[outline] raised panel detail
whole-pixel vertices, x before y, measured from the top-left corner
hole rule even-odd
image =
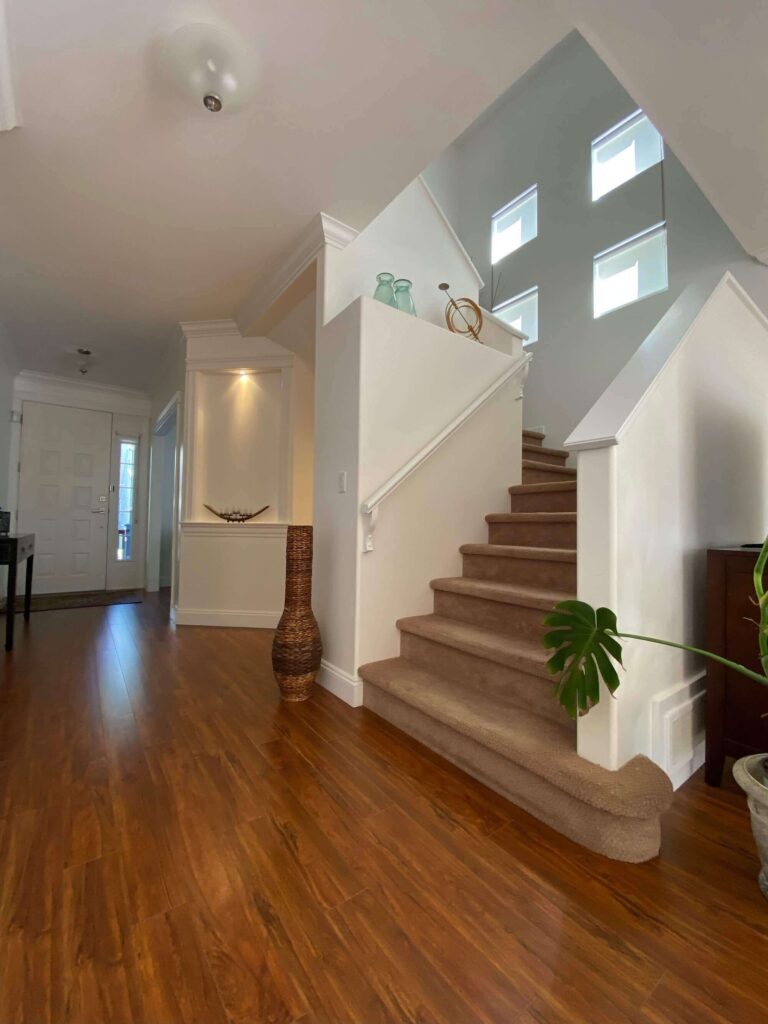
[[[74,575],[84,575],[88,573],[90,559],[88,553],[73,553],[72,563]]]
[[[61,455],[60,452],[43,449],[40,453],[40,472],[42,476],[51,476],[58,477],[60,470]]]
[[[75,486],[73,489],[73,506],[78,509],[90,509],[92,505],[93,495],[92,487],[82,486]]]
[[[35,563],[34,568],[35,576],[43,578],[47,577],[51,577],[55,575],[56,561],[54,554],[42,553],[37,551],[35,555]]]
[[[87,453],[76,453],[74,459],[74,472],[77,477],[93,477],[93,456]]]
[[[90,518],[86,519],[75,519],[72,524],[73,530],[72,537],[74,541],[88,543],[90,539],[91,527],[91,523]]]
[[[56,506],[59,504],[60,490],[58,484],[40,484],[38,488],[38,505],[45,507]]]

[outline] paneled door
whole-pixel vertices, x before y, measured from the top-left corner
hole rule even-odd
[[[109,491],[112,417],[110,413],[25,401],[23,408],[19,492],[19,531],[36,533],[36,544],[33,588],[36,593],[55,593],[105,589],[109,510]]]

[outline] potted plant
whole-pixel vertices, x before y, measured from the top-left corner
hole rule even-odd
[[[600,679],[604,682],[612,696],[621,683],[614,662],[622,665],[622,648],[620,640],[631,639],[677,648],[707,657],[768,687],[768,595],[765,590],[764,579],[768,558],[768,536],[757,558],[753,575],[756,603],[759,612],[758,647],[762,674],[708,651],[663,639],[618,631],[616,614],[608,608],[597,608],[577,600],[560,602],[544,620],[549,629],[543,639],[544,647],[554,652],[548,662],[549,671],[559,677],[555,693],[558,700],[572,718],[585,714],[600,700]],[[734,764],[734,778],[747,795],[753,830],[761,862],[761,870],[758,881],[763,895],[768,899],[768,753],[743,757]]]

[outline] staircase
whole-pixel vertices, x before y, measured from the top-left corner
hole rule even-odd
[[[545,447],[543,433],[523,431],[522,484],[510,487],[510,513],[487,515],[488,543],[462,545],[463,576],[432,581],[434,613],[398,620],[401,639],[400,656],[360,667],[366,706],[555,829],[591,849],[617,860],[639,862],[657,855],[660,841],[660,813],[668,806],[673,792],[665,774],[647,759],[639,756],[614,773],[577,756],[575,727],[553,698],[552,678],[545,667],[548,655],[541,644],[544,614],[559,601],[576,595],[576,470],[566,466],[567,452]]]

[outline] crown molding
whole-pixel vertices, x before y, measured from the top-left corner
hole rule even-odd
[[[237,325],[232,319],[221,319],[223,320],[179,322],[179,326],[181,331],[186,338],[202,338],[222,336],[231,337],[231,336],[242,337]]]
[[[321,231],[324,244],[337,249],[343,249],[358,236],[358,231],[350,226],[327,214],[321,212],[319,216],[321,224]]]
[[[246,300],[237,314],[237,321],[247,334],[250,325],[254,324],[310,266],[326,246],[339,250],[343,249],[358,236],[357,230],[322,212],[315,216],[298,239],[292,250],[273,272],[260,283]]]
[[[19,400],[39,401],[141,416],[147,416],[150,411],[150,399],[147,393],[137,390],[111,385],[31,371],[22,371],[14,378],[14,397]]]
[[[0,0],[0,131],[7,131],[19,126],[22,123],[16,102],[11,65],[11,51],[4,0]]]

